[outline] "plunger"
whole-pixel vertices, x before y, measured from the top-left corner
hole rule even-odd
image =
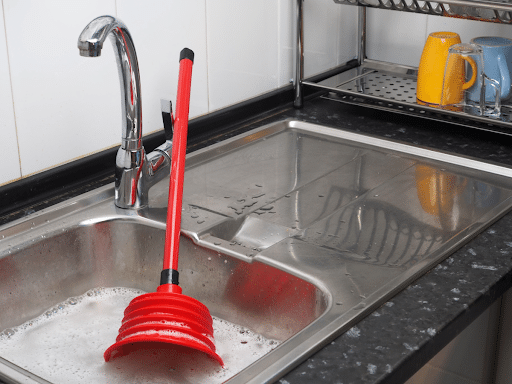
[[[184,173],[192,69],[194,54],[189,48],[181,50],[174,136],[173,142],[166,231],[163,267],[160,283],[156,292],[144,294],[133,299],[126,309],[116,342],[105,351],[104,358],[107,363],[111,358],[123,356],[135,350],[153,348],[160,348],[180,346],[194,349],[203,352],[223,365],[222,359],[214,350],[212,319],[208,308],[195,299],[182,294],[182,290],[178,283],[178,260]]]

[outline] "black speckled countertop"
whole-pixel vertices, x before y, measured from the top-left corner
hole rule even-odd
[[[508,213],[476,237],[349,330],[283,377],[279,382],[283,384],[324,383],[403,383],[473,321],[512,285],[512,213]],[[506,136],[478,130],[343,104],[319,98],[306,102],[303,110],[289,110],[273,116],[272,120],[288,117],[386,138],[446,152],[456,153],[512,167],[512,139]]]
[[[465,245],[342,335],[309,358],[278,381],[282,384],[339,383],[403,383],[482,313],[512,285],[512,213],[508,213]],[[304,109],[298,110],[289,107],[269,111],[241,124],[218,129],[214,132],[188,146],[192,151],[265,124],[287,118],[291,118],[390,139],[436,150],[460,154],[507,166],[512,166],[512,141],[511,137],[443,123],[349,105],[317,97],[305,102]],[[105,177],[100,183],[111,182],[111,178]]]

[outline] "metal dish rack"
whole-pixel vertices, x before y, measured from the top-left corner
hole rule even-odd
[[[470,127],[512,135],[512,104],[510,100],[502,102],[502,113],[499,119],[474,115],[469,113],[435,108],[418,104],[416,100],[416,87],[417,69],[418,68],[366,59],[366,8],[368,7],[472,20],[505,24],[512,24],[512,0],[490,1],[448,0],[439,2],[412,0],[334,0],[334,3],[358,6],[358,39],[357,66],[318,82],[304,80],[303,21],[303,0],[296,0],[295,35],[296,34],[294,88],[295,96],[294,105],[297,109],[303,106],[303,87],[329,91],[324,97],[332,100],[426,118],[434,120],[453,123]]]

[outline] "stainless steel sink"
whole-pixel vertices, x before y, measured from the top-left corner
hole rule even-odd
[[[262,127],[191,154],[187,157],[180,257],[181,284],[184,292],[206,304],[213,315],[238,324],[281,342],[279,346],[231,379],[233,383],[260,383],[274,380],[340,334],[499,217],[511,207],[512,169],[430,150],[293,120],[287,120]],[[150,208],[137,211],[116,208],[113,203],[113,185],[106,186],[4,226],[0,230],[0,330],[18,325],[39,315],[53,305],[98,286],[122,286],[154,291],[158,283],[164,239],[167,184],[161,181],[150,192]],[[0,378],[14,382],[45,382],[2,358],[0,362]]]

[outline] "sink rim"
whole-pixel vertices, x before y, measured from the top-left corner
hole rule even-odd
[[[388,284],[394,287],[391,291],[387,285],[361,301],[366,304],[363,309],[341,315],[334,304],[335,298],[329,286],[311,276],[303,275],[298,277],[305,278],[327,294],[329,301],[326,311],[307,327],[234,377],[227,382],[260,382],[275,379],[293,368],[300,362],[347,330],[361,319],[418,277],[446,258],[454,251],[478,234],[470,234],[468,229],[463,237],[449,246],[449,251],[444,250],[429,260],[417,265],[404,277],[394,279]],[[450,154],[383,139],[299,121],[295,119],[289,119],[260,127],[243,134],[187,155],[187,159],[197,159],[186,166],[192,166],[203,160],[208,154],[228,144],[228,148],[238,145],[239,141],[265,129],[274,128],[274,133],[282,123],[288,127],[302,129],[306,128],[319,133],[325,133],[364,145],[383,147],[398,152],[416,156],[427,157],[436,162],[448,162],[472,171],[481,171],[502,176],[510,182],[512,175],[512,168],[502,166],[467,157]],[[87,220],[101,220],[97,217],[87,219],[86,209],[92,206],[105,205],[113,199],[113,183],[112,183],[43,210],[0,227],[0,235],[10,234],[0,241],[0,249],[9,236],[20,236],[21,243],[43,230],[47,220],[61,219],[67,217],[78,219],[82,215],[82,220],[74,220],[79,225]],[[165,224],[152,217],[148,210],[134,212],[117,209],[112,203],[110,213],[102,219],[117,220],[133,220],[141,224],[165,229]],[[510,210],[509,198],[488,212],[478,224],[480,231],[495,221]],[[217,251],[220,249],[186,228],[183,233],[197,244]],[[289,272],[289,267],[264,256],[255,256],[253,259]],[[301,339],[300,343],[292,347],[291,341]],[[264,364],[268,369],[260,371]],[[293,269],[295,275],[299,272]],[[234,255],[240,258],[239,254]]]
[[[164,231],[165,223],[145,217],[145,213],[141,211],[136,212],[120,209],[113,204],[113,183],[93,190],[37,212],[27,217],[18,219],[0,227],[0,237],[5,234],[9,234],[0,240],[0,257],[8,255],[8,249],[19,248],[45,233],[48,227],[52,227],[52,233],[46,238],[50,239],[54,236],[58,235],[58,231],[63,227],[70,229],[113,221],[129,221],[139,226],[150,227]],[[9,382],[22,382],[51,383],[26,369],[22,368],[0,356],[0,378]],[[319,285],[318,290],[323,292],[325,300],[329,301],[329,292]],[[272,354],[283,345],[295,337],[295,335],[284,341],[268,354]],[[254,260],[262,263],[268,265],[264,260]],[[314,322],[324,314],[329,309],[326,309]],[[185,233],[181,236],[189,237]],[[305,330],[306,326],[299,333]],[[6,246],[7,242],[11,246]],[[259,364],[259,360],[254,363]]]

